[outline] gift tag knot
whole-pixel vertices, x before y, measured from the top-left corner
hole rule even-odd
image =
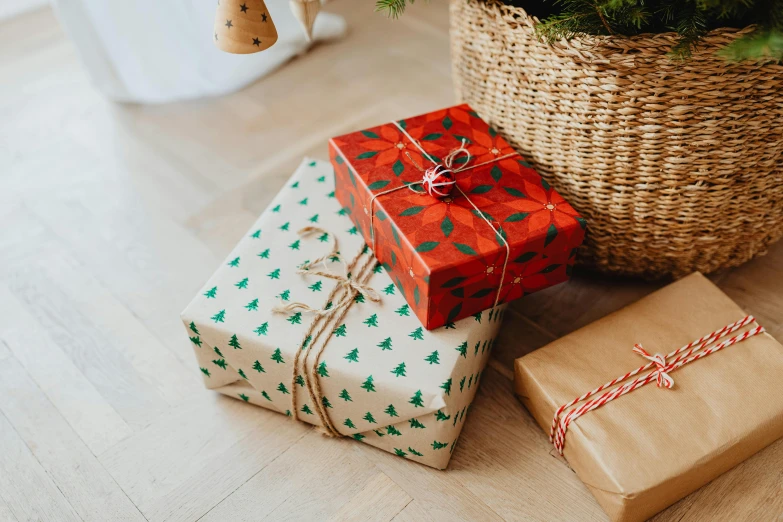
[[[422,182],[423,187],[429,195],[440,199],[448,197],[452,192],[456,179],[452,170],[440,164],[429,168],[423,173]]]
[[[667,365],[665,356],[659,353],[651,355],[639,344],[635,344],[633,351],[655,364],[656,368],[655,372],[656,382],[658,387],[666,387],[667,389],[671,389],[675,383],[667,371]]]

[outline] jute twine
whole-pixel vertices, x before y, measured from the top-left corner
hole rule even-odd
[[[321,429],[322,433],[331,437],[344,436],[338,430],[322,401],[322,392],[317,368],[328,341],[347,313],[356,295],[360,292],[373,302],[380,302],[380,297],[376,291],[367,285],[373,270],[375,260],[366,247],[361,248],[350,262],[345,263],[340,256],[337,239],[335,235],[319,227],[309,226],[298,231],[300,236],[305,237],[314,234],[328,234],[331,241],[331,250],[325,255],[311,262],[304,263],[296,273],[313,275],[332,279],[338,282],[327,297],[324,306],[318,309],[312,308],[307,304],[295,302],[274,307],[273,311],[277,313],[287,313],[298,310],[314,314],[314,318],[306,331],[294,358],[291,382],[291,414],[293,419],[298,420],[297,398],[298,387],[296,382],[301,361],[304,377],[305,387],[314,406],[315,412],[322,424]],[[336,274],[325,268],[328,259],[336,259],[343,263],[344,270],[343,274]],[[313,350],[324,333],[326,337],[318,349]],[[312,351],[316,352],[312,364],[307,363]],[[317,269],[320,264],[323,268]]]
[[[765,251],[768,245],[783,235],[783,63],[748,61],[730,65],[714,52],[753,28],[713,30],[701,41],[690,59],[681,63],[666,56],[679,37],[675,33],[651,34],[629,37],[583,37],[550,45],[540,42],[533,31],[536,20],[520,8],[505,5],[497,0],[451,0],[451,30],[453,75],[457,97],[470,104],[520,152],[589,221],[588,235],[578,260],[599,270],[650,277],[685,274],[696,270],[706,273],[740,264]]]

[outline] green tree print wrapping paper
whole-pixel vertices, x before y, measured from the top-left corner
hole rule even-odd
[[[270,311],[275,304],[298,301],[320,309],[336,283],[333,279],[296,274],[297,267],[330,251],[329,237],[319,233],[302,239],[296,231],[313,224],[337,235],[342,255],[349,260],[364,247],[364,241],[334,197],[334,179],[330,163],[306,159],[268,208],[181,314],[207,388],[285,414],[315,425],[321,424],[305,386],[301,364],[294,385],[300,387],[294,407],[291,392],[294,358],[314,317],[301,311],[281,315]],[[378,266],[368,283],[383,297],[378,304],[359,294],[329,340],[316,369],[323,393],[322,400],[335,426],[344,435],[414,461],[441,469],[448,464],[505,312],[503,305],[430,331],[424,329],[389,276]],[[342,273],[342,263],[333,261],[326,264],[331,272]],[[312,365],[318,344],[309,358]]]

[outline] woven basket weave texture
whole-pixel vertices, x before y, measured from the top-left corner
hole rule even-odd
[[[458,99],[469,103],[539,170],[588,221],[588,234],[579,262],[602,271],[653,278],[669,275],[680,276],[696,270],[706,273],[740,264],[766,251],[768,245],[783,236],[783,64],[750,62],[729,65],[714,52],[750,29],[718,29],[707,35],[687,62],[677,62],[666,55],[679,38],[673,33],[620,37],[584,37],[549,45],[538,40],[533,29],[536,20],[520,8],[508,6],[496,0],[451,0],[451,35],[453,78]]]

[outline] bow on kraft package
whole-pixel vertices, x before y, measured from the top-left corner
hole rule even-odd
[[[330,139],[330,158],[335,170],[337,199],[346,207],[354,224],[398,287],[411,308],[427,329],[435,328],[567,280],[575,260],[576,252],[584,237],[586,223],[562,197],[543,180],[519,154],[466,104],[453,107]]]
[[[317,426],[327,435],[350,437],[405,458],[437,468],[445,468],[450,460],[505,311],[503,304],[431,331],[425,330],[390,277],[382,269],[336,199],[333,173],[328,163],[306,160],[182,314],[206,387]]]
[[[644,521],[783,436],[783,347],[754,320],[701,274],[695,273],[650,295],[640,301],[515,361],[516,392],[539,424],[547,433],[556,451],[562,454],[614,522]]]

